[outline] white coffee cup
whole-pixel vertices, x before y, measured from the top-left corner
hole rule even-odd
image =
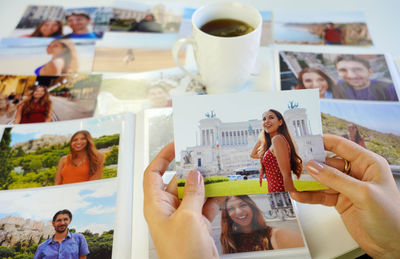
[[[192,38],[184,38],[177,41],[174,46],[172,51],[175,62],[185,73],[194,79],[206,85],[208,94],[234,92],[240,89],[245,83],[249,77],[255,65],[259,49],[262,25],[262,19],[258,10],[248,5],[237,2],[228,2],[226,3],[211,4],[200,8],[195,11],[192,17],[192,24],[193,34]],[[240,36],[232,37],[220,37],[211,35],[200,30],[201,27],[208,22],[217,19],[232,19],[241,21],[246,23],[255,29],[251,32]],[[188,71],[179,61],[178,54],[181,48],[187,44],[192,44],[199,76]]]

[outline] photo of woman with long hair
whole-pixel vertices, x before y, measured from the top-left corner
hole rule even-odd
[[[263,174],[266,178],[268,183],[268,192],[279,192],[296,191],[292,178],[292,171],[298,179],[302,172],[302,160],[296,152],[294,144],[290,136],[288,128],[281,113],[275,110],[271,109],[262,114],[263,124],[263,129],[260,134],[258,139],[249,157],[256,159],[260,159],[261,168],[260,173],[260,188],[262,185]]]
[[[298,75],[298,81],[297,85],[295,89],[315,89],[313,88],[319,89],[319,94],[320,98],[333,98],[332,91],[335,86],[333,79],[329,77],[326,73],[319,69],[315,68],[308,68],[308,67],[301,70]]]
[[[88,181],[101,179],[104,159],[104,154],[98,151],[89,132],[85,130],[81,130],[72,135],[70,142],[70,154],[62,157],[58,164],[54,185],[58,185]]]
[[[365,144],[364,139],[361,135],[357,126],[357,125],[351,123],[347,125],[348,133],[349,134],[345,134],[342,136],[356,143],[365,148],[366,148]]]
[[[69,74],[78,72],[78,62],[77,55],[74,43],[68,39],[56,39],[48,45],[46,50],[48,54],[52,56],[51,60],[45,64],[36,68],[34,72],[37,76],[42,75],[40,76],[47,75],[52,75]]]
[[[23,37],[55,37],[62,36],[63,34],[63,25],[61,21],[57,20],[46,20],[37,25],[37,26],[32,34]]]
[[[221,231],[220,240],[222,248],[222,252],[225,254],[268,250],[290,248],[303,247],[304,245],[301,234],[295,230],[280,228],[268,226],[261,211],[253,200],[248,195],[241,195],[239,196],[231,196],[226,198],[222,205],[221,218]]]
[[[52,114],[52,103],[46,86],[36,85],[27,99],[18,105],[14,121],[14,124],[32,123],[45,122],[50,122]]]

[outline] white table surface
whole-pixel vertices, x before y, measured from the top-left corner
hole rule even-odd
[[[363,11],[366,17],[369,30],[374,43],[374,47],[367,47],[366,50],[378,53],[390,53],[398,63],[396,67],[400,68],[400,34],[398,30],[400,23],[400,1],[394,0],[377,1],[373,0],[340,0],[332,1],[310,0],[249,0],[245,2],[263,10],[273,10],[277,8],[301,10]],[[337,257],[350,258],[363,254],[357,244],[347,232],[339,216],[333,208],[316,205],[297,204],[299,216],[310,251],[313,258],[333,258]],[[114,1],[102,0],[70,0],[66,1],[54,0],[3,0],[0,4],[0,22],[1,26],[0,33],[1,38],[9,36],[21,17],[27,5],[32,4],[41,5],[90,6],[112,5]],[[142,210],[141,173],[145,165],[140,166],[135,164],[135,187],[134,212],[135,222],[133,232],[140,233],[146,229],[143,220]],[[147,253],[142,249],[147,246],[147,238],[140,234],[134,234],[132,258],[141,258]],[[268,83],[267,88],[274,89],[273,82],[274,72],[270,70],[264,74]],[[311,46],[299,46],[296,50],[322,51],[319,47]],[[195,7],[211,1],[197,0],[192,0],[190,5]],[[143,138],[136,138],[136,148],[143,147]],[[142,2],[151,3],[165,2],[167,1],[142,0]],[[270,61],[263,61],[269,69],[273,69]],[[355,50],[360,48],[350,47],[343,47],[343,50]],[[396,175],[396,182],[400,188],[400,177]],[[181,1],[182,5],[188,6],[189,2]],[[273,50],[276,46],[271,46],[267,48]],[[326,46],[324,50],[329,51],[330,47]]]

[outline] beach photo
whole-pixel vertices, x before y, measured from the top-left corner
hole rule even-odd
[[[397,77],[394,77],[389,68],[389,64],[384,54],[353,54],[331,53],[279,51],[280,86],[280,90],[308,89],[318,89],[320,98],[332,99],[345,99],[371,101],[393,101],[398,102],[398,94]]]
[[[321,112],[323,132],[344,137],[384,157],[389,163],[393,172],[400,172],[400,153],[398,147],[400,144],[400,131],[398,125],[398,120],[400,117],[400,105],[391,103],[379,103],[379,104],[368,102],[356,103],[352,102],[340,101],[331,102],[325,100],[321,100]]]
[[[175,68],[170,69],[131,74],[117,74],[109,73],[103,74],[103,79],[98,100],[96,111],[96,115],[106,115],[130,111],[135,113],[145,109],[171,107],[172,103],[171,96],[183,95],[206,94],[205,87],[183,74],[181,70]]]
[[[41,76],[81,73],[90,73],[92,69],[95,50],[95,41],[90,40],[68,39],[32,38],[28,39],[14,38],[3,38],[0,45],[0,70],[4,74],[43,75]]]
[[[275,43],[282,44],[301,44],[324,45],[344,45],[367,46],[371,46],[372,42],[363,12],[347,11],[306,11],[277,9],[274,13],[274,37]]]
[[[16,125],[12,127],[6,127],[2,129],[1,148],[0,158],[2,166],[0,170],[0,190],[20,189],[77,183],[116,177],[117,173],[122,116],[111,116],[102,118],[53,123],[51,127],[44,124]]]
[[[96,104],[96,100],[100,87],[102,77],[99,75],[75,74],[77,75],[59,76],[26,76],[0,75],[0,97],[2,101],[0,107],[0,124],[20,124],[61,121],[91,117],[94,112]]]
[[[84,256],[88,259],[101,258],[111,258],[113,250],[117,192],[117,181],[106,181],[82,185],[68,186],[61,188],[50,188],[38,190],[23,190],[7,192],[2,191],[0,198],[0,205],[1,209],[0,216],[0,249],[4,258],[34,258],[42,258],[52,252],[51,241],[62,235],[67,235],[59,251],[64,255],[75,257]]]
[[[260,93],[251,93],[177,97],[173,99],[174,138],[175,142],[175,154],[179,194],[182,194],[186,176],[192,170],[199,170],[204,179],[207,197],[275,192],[283,192],[293,190],[310,190],[325,188],[305,172],[304,164],[311,159],[325,161],[322,139],[322,131],[319,110],[318,94],[316,90],[301,91]]]

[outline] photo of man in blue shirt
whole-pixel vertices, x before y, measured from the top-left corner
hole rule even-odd
[[[84,11],[74,11],[70,13],[69,13],[65,16],[66,22],[67,25],[72,29],[72,33],[66,35],[61,38],[84,38],[97,39],[99,38],[97,34],[93,32],[89,31],[88,27],[91,21],[89,14]]]
[[[66,259],[85,259],[89,252],[88,246],[85,237],[80,233],[72,233],[68,231],[68,227],[72,220],[72,214],[69,210],[65,209],[57,212],[53,217],[52,224],[55,230],[53,237],[40,244],[35,252],[34,259],[44,258],[45,259],[57,259],[61,258]]]

